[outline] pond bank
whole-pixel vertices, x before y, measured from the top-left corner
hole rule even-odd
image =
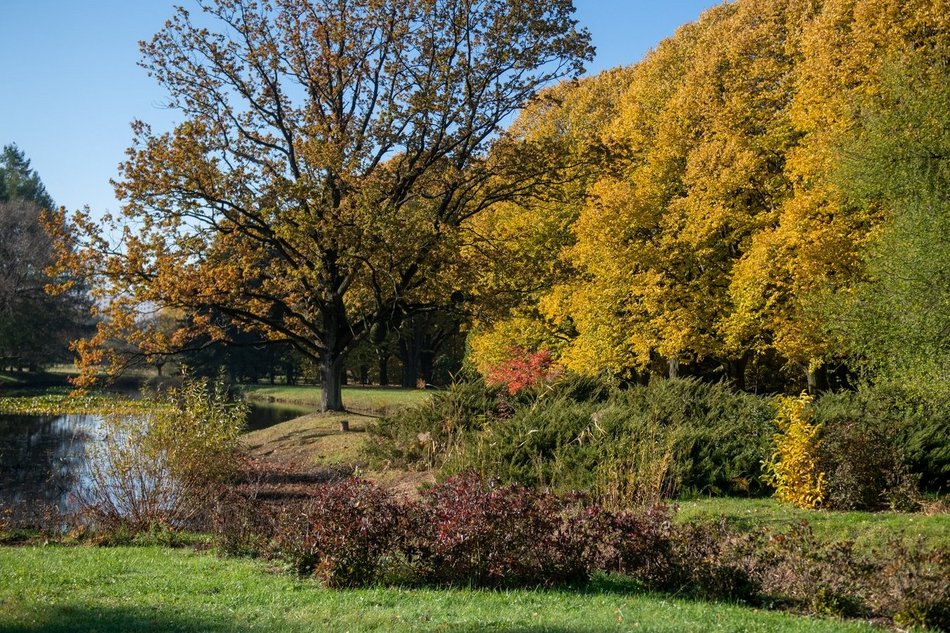
[[[423,390],[392,387],[364,386],[344,386],[343,391],[343,402],[348,411],[370,416],[385,416],[423,401],[431,392]],[[243,385],[239,388],[249,401],[277,403],[295,405],[316,411],[320,408],[321,392],[320,386],[306,385],[287,386],[255,384],[257,385]]]

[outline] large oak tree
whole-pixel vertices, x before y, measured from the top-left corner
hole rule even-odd
[[[544,169],[511,177],[508,171],[522,167],[527,150],[506,139],[501,128],[540,88],[560,78],[578,75],[592,54],[587,31],[576,28],[571,0],[219,0],[200,3],[201,14],[181,9],[150,42],[142,44],[143,65],[166,89],[184,121],[170,133],[157,134],[141,121],[133,124],[135,140],[116,184],[124,215],[98,224],[80,213],[73,224],[85,245],[62,262],[94,277],[107,314],[97,336],[77,346],[88,366],[109,362],[101,344],[114,335],[133,333],[146,346],[149,332],[141,329],[142,311],[158,306],[183,309],[193,315],[216,313],[273,341],[288,341],[321,364],[324,410],[342,410],[341,373],[344,354],[375,328],[420,309],[451,273],[461,223],[496,202],[522,194],[544,176]],[[195,316],[171,339],[180,348],[201,337],[226,338],[226,331],[212,320]]]

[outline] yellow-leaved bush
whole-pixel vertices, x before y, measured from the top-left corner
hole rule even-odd
[[[812,397],[803,392],[799,397],[782,397],[778,399],[778,409],[775,421],[779,431],[773,435],[774,453],[763,463],[766,483],[775,489],[774,496],[783,502],[790,503],[805,509],[814,509],[822,504],[825,494],[825,473],[820,471],[819,456],[821,424],[813,421]]]

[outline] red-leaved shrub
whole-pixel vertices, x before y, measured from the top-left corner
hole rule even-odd
[[[590,548],[584,538],[578,538],[577,522],[570,519],[576,508],[566,499],[553,494],[516,485],[497,486],[472,473],[451,479],[428,490],[418,508],[419,514],[414,524],[418,530],[409,543],[407,554],[430,583],[479,586],[554,585],[586,579],[590,569],[586,555]]]
[[[348,587],[369,584],[377,579],[385,561],[394,551],[396,542],[402,531],[403,509],[390,494],[363,480],[352,478],[337,483],[317,485],[308,499],[291,505],[276,521],[274,541],[277,554],[292,564],[298,573],[315,575],[328,587]]]
[[[548,350],[542,350],[535,352],[531,352],[521,347],[515,346],[509,350],[508,359],[489,370],[487,380],[490,384],[505,385],[509,393],[513,395],[526,388],[549,382],[553,380],[563,372],[556,363]]]
[[[513,485],[500,486],[469,473],[430,488],[419,501],[398,501],[390,494],[358,478],[309,486],[306,496],[280,500],[257,497],[222,498],[219,511],[232,514],[214,522],[219,546],[224,552],[281,557],[299,573],[317,576],[326,586],[359,586],[387,580],[422,584],[501,587],[559,585],[587,580],[593,572],[616,572],[631,578],[646,589],[717,600],[736,600],[833,615],[886,618],[900,626],[926,626],[947,629],[950,614],[950,559],[946,553],[896,541],[868,555],[857,551],[852,542],[819,540],[805,522],[782,534],[768,529],[740,530],[723,522],[677,523],[674,508],[661,505],[635,512],[606,510],[578,495],[561,496],[542,490]]]

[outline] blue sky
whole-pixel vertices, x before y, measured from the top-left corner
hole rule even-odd
[[[32,162],[55,201],[73,210],[88,204],[96,213],[119,210],[109,181],[131,140],[129,122],[138,118],[164,130],[178,120],[175,112],[163,109],[164,94],[138,65],[138,41],[150,38],[173,13],[173,0],[4,0],[0,30],[0,81],[5,88],[0,94],[0,146],[15,142]],[[720,3],[714,0],[575,0],[578,21],[589,29],[598,54],[588,73],[638,61],[643,55],[682,24],[696,19],[703,10]],[[190,0],[178,0],[178,4],[190,5]]]

